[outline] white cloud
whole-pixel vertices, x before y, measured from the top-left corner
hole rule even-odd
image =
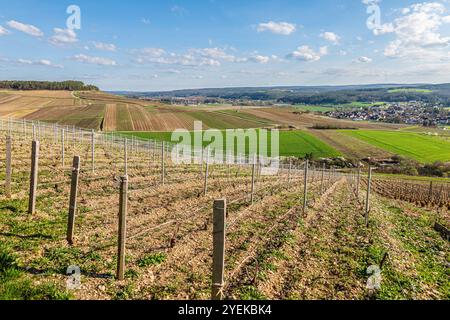
[[[276,55],[268,56],[262,55],[255,52],[251,56],[239,57],[228,52],[232,48],[221,48],[213,47],[211,48],[196,48],[190,49],[183,53],[170,53],[160,48],[149,48],[129,50],[135,56],[134,61],[139,64],[155,64],[181,66],[210,66],[217,67],[222,65],[222,63],[257,63],[266,64],[272,61],[282,61]]]
[[[54,35],[48,41],[54,45],[62,46],[60,45],[68,45],[73,44],[78,42],[77,36],[75,32],[74,31],[70,29],[66,29],[54,28],[53,31],[54,31]]]
[[[320,34],[320,37],[334,44],[338,44],[341,38],[341,37],[336,34],[337,33],[329,32],[325,32]]]
[[[135,55],[135,62],[142,64],[156,64],[169,65],[192,66],[221,66],[221,61],[232,62],[237,62],[237,58],[233,55],[229,54],[224,50],[219,48],[203,48],[191,49],[186,52],[181,54],[175,53],[169,53],[160,48],[146,48],[140,49],[131,50],[131,53]]]
[[[92,42],[92,43],[96,49],[105,51],[116,52],[117,50],[117,49],[116,45],[108,43],[98,42]]]
[[[362,0],[362,2],[363,4],[368,6],[371,5],[377,4],[381,2],[383,0]]]
[[[385,56],[393,58],[403,58],[405,57],[426,60],[434,60],[448,57],[448,47],[450,44],[450,37],[441,34],[441,27],[446,24],[450,23],[450,20],[446,14],[446,9],[443,4],[436,2],[422,2],[411,6],[402,10],[402,16],[396,19],[391,23],[386,25],[380,30],[375,30],[374,34],[392,33],[397,37],[387,45],[384,51]]]
[[[141,22],[146,25],[150,25],[151,21],[149,20],[151,19],[143,18],[142,17]]]
[[[17,63],[22,64],[31,65],[34,63],[30,60],[22,59],[21,58],[17,60]]]
[[[250,57],[249,60],[252,61],[263,64],[265,64],[269,63],[269,62],[271,58],[267,56],[257,55],[256,56]]]
[[[108,58],[98,57],[88,56],[83,54],[80,54],[76,55],[71,58],[72,60],[84,63],[105,66],[115,66],[117,65],[116,61],[113,60]]]
[[[43,37],[44,33],[38,28],[32,25],[22,23],[17,21],[12,20],[6,23],[11,28],[25,33],[32,36],[39,37]]]
[[[374,35],[381,35],[389,33],[391,33],[395,32],[395,28],[393,24],[391,23],[386,23],[388,24],[384,24],[379,27],[374,29],[373,31]]]
[[[63,68],[63,66],[61,65],[57,65],[53,64],[50,60],[45,59],[34,61],[20,58],[15,62],[22,65],[30,65],[43,66],[57,68]]]
[[[311,62],[320,60],[323,56],[327,55],[328,51],[328,47],[321,47],[318,52],[314,51],[313,49],[306,45],[299,47],[295,51],[288,55],[289,58],[292,58],[303,61]]]
[[[236,60],[235,56],[229,54],[225,52],[225,50],[218,48],[202,48],[200,49],[192,49],[191,48],[190,53],[198,54],[203,57],[214,59],[219,59],[232,62]]]
[[[271,22],[264,23],[260,23],[257,28],[258,33],[259,32],[263,32],[267,31],[271,32],[275,34],[285,35],[289,35],[296,31],[297,28],[295,24],[284,22],[279,22],[269,21]]]
[[[369,63],[373,61],[371,58],[364,56],[362,56],[358,58],[353,61],[353,62],[358,63]]]
[[[0,36],[2,36],[10,34],[10,31],[1,26],[0,27]]]
[[[185,8],[184,7],[177,5],[173,5],[170,10],[173,14],[181,16],[188,14],[190,12]]]

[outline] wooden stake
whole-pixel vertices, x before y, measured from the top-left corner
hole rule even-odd
[[[223,293],[224,279],[225,248],[226,213],[227,208],[226,199],[214,200],[213,215],[213,253],[212,288],[212,294],[211,296],[212,300],[222,300],[224,297]]]
[[[366,196],[365,211],[365,219],[366,227],[370,226],[369,225],[369,220],[370,204],[371,182],[372,184],[372,169],[373,168],[369,167],[368,180],[367,192]]]
[[[62,165],[63,169],[65,165],[65,132],[63,128],[61,131],[61,147]]]
[[[92,169],[92,173],[95,173],[95,133],[93,129],[91,132],[91,159]]]
[[[291,177],[292,165],[292,160],[290,157],[289,161],[289,165],[288,178],[288,182],[290,185],[291,181]]]
[[[357,176],[356,189],[356,194],[358,200],[359,198],[360,189],[361,173],[361,164],[358,164]]]
[[[6,138],[6,172],[5,191],[5,195],[7,199],[11,199],[11,186],[12,166],[12,139],[10,135],[9,134]]]
[[[306,214],[307,208],[307,204],[308,198],[307,200],[308,188],[308,178],[309,164],[309,160],[306,160],[304,172],[304,191],[303,210],[303,214]]]
[[[128,145],[127,141],[128,141],[125,137],[124,144],[124,174],[127,175],[128,175]]]
[[[164,187],[165,184],[165,144],[166,143],[162,142],[161,153],[161,182]]]
[[[80,156],[75,156],[73,161],[70,196],[69,211],[68,219],[67,236],[67,240],[69,245],[73,244],[74,229],[75,217],[77,209],[77,199],[79,179],[80,165]]]
[[[324,177],[326,168],[326,164],[323,164],[321,175],[321,194],[325,193],[324,192]]]
[[[29,200],[28,213],[30,214],[35,214],[36,204],[37,181],[38,179],[38,171],[39,149],[39,141],[33,141],[32,144],[31,164],[30,185]]]
[[[253,155],[252,173],[251,190],[251,203],[252,205],[254,204],[254,200],[255,182],[256,164],[256,154]]]
[[[209,167],[209,146],[207,149],[206,161],[206,165],[204,181],[204,196],[208,195],[207,194],[208,189],[208,185]]]
[[[428,205],[430,205],[432,201],[433,197],[433,181],[431,181],[430,184],[429,188],[428,201]]]
[[[125,260],[126,238],[126,220],[127,214],[128,192],[128,176],[124,175],[126,176],[121,177],[120,186],[119,211],[119,217],[118,240],[118,259],[117,272],[116,276],[119,281],[124,280],[125,276]]]

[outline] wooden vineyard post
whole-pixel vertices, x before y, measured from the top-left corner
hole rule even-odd
[[[91,132],[91,157],[92,173],[95,173],[95,133],[93,129]]]
[[[76,146],[76,128],[74,125],[72,128],[72,142],[74,149]]]
[[[28,213],[30,214],[35,214],[36,202],[37,183],[38,177],[38,171],[39,149],[39,141],[33,141],[32,144],[31,164],[30,185],[29,200]]]
[[[366,227],[370,226],[369,225],[369,221],[370,203],[370,197],[372,182],[372,169],[373,168],[369,167],[368,180],[367,192],[366,196],[365,211],[365,219]]]
[[[127,141],[128,141],[125,137],[124,142],[124,174],[127,175],[128,175],[128,145]]]
[[[165,144],[166,143],[162,142],[161,153],[161,182],[164,187],[165,184]]]
[[[323,164],[321,175],[321,189],[320,193],[323,194],[324,192],[324,178],[326,166],[327,165]]]
[[[432,202],[433,198],[433,181],[431,181],[430,184],[429,189],[428,200],[428,204],[429,206]]]
[[[74,229],[75,217],[77,209],[77,199],[79,179],[80,167],[80,156],[75,156],[73,160],[71,183],[70,199],[69,208],[68,224],[67,231],[67,240],[69,245],[73,244]]]
[[[152,157],[153,149],[151,143],[151,142],[150,140],[148,144],[149,160],[149,168],[153,167],[152,166]]]
[[[252,205],[254,204],[254,200],[255,182],[256,164],[256,154],[253,155],[252,173],[251,190],[251,203]]]
[[[213,253],[212,296],[211,295],[212,300],[222,300],[224,297],[223,291],[224,283],[224,274],[225,252],[225,241],[226,219],[226,199],[214,200],[213,215]]]
[[[289,161],[289,165],[288,178],[288,182],[290,185],[291,181],[292,167],[292,160],[290,157]]]
[[[360,187],[361,175],[361,164],[358,164],[357,176],[356,189],[356,194],[358,200],[359,198]]]
[[[6,169],[5,190],[5,195],[7,199],[11,199],[11,186],[12,166],[12,139],[10,135],[9,134],[6,138]]]
[[[204,196],[208,195],[207,194],[208,189],[208,185],[209,167],[209,146],[207,149],[206,161],[206,165],[204,181]]]
[[[156,161],[156,140],[152,140],[152,160],[154,164]]]
[[[201,167],[200,168],[200,175],[203,175],[204,158],[204,151],[203,146],[200,151],[200,163]]]
[[[303,214],[306,214],[307,208],[307,204],[308,198],[307,200],[308,186],[308,178],[309,164],[309,160],[306,160],[304,172],[304,194],[303,199],[304,197],[303,206]]]
[[[119,210],[119,217],[118,240],[118,262],[117,269],[116,278],[120,281],[124,280],[125,274],[125,263],[126,229],[127,206],[128,200],[128,176],[126,175],[120,178],[120,187]]]
[[[62,166],[64,169],[65,161],[65,133],[63,128],[61,131],[61,156]]]

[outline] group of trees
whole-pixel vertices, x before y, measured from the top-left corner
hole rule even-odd
[[[366,102],[370,103],[375,101],[394,102],[398,102],[419,101],[436,104],[443,104],[450,105],[450,96],[438,93],[405,92],[390,92],[385,89],[373,89],[371,90],[347,90],[304,95],[300,94],[292,93],[278,99],[278,102],[293,104],[347,104],[355,101],[360,102]]]
[[[91,85],[87,85],[80,81],[64,81],[60,82],[38,81],[0,81],[0,89],[25,90],[56,90],[79,91],[98,91],[99,89],[98,87]]]
[[[185,97],[201,97],[230,100],[235,101],[240,100],[269,101],[273,103],[300,104],[310,104],[314,105],[327,104],[345,104],[353,102],[366,102],[370,103],[375,101],[398,102],[419,101],[436,104],[444,104],[450,106],[450,84],[419,86],[410,89],[406,88],[398,90],[391,90],[391,87],[363,86],[339,87],[274,87],[270,88],[264,87],[244,88],[216,88],[204,89],[182,90],[167,92],[144,92],[137,94],[141,97],[158,98]]]
[[[391,159],[398,163],[395,165],[387,166],[379,168],[379,172],[387,173],[392,174],[403,174],[413,176],[420,176],[443,177],[450,177],[450,162],[444,162],[438,161],[433,163],[425,164],[421,164],[414,160],[404,157],[396,155]]]

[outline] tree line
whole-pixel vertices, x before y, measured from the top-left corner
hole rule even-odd
[[[80,81],[64,81],[60,82],[40,81],[0,81],[0,89],[23,90],[49,90],[56,91],[60,90],[75,91],[97,91],[100,89],[93,85],[87,85]]]

